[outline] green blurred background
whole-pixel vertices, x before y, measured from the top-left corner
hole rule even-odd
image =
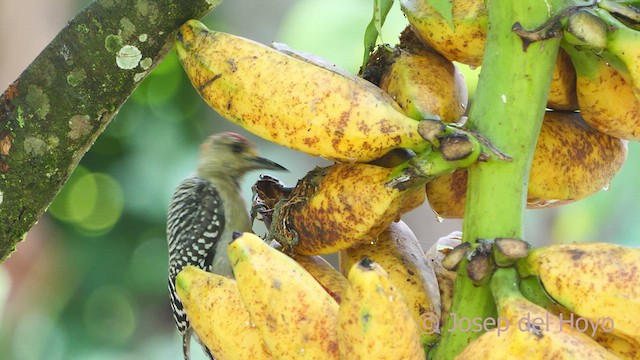
[[[256,142],[263,155],[285,165],[292,173],[273,173],[291,186],[315,166],[329,163],[263,141],[219,117],[203,103],[188,82],[175,56],[172,52],[139,87],[85,157],[47,213],[8,260],[0,266],[0,359],[32,360],[85,359],[95,360],[154,359],[181,359],[181,343],[170,314],[166,286],[167,261],[165,231],[165,212],[174,187],[196,167],[198,144],[212,132],[236,131]],[[204,21],[209,27],[247,37],[263,43],[284,42],[297,49],[313,52],[353,72],[357,71],[362,54],[362,36],[372,12],[371,0],[275,0],[271,1],[236,0],[225,2]],[[580,241],[606,241],[638,246],[640,193],[636,189],[640,169],[637,165],[640,149],[632,142],[628,162],[608,189],[580,202],[559,208],[526,212],[527,239],[534,244]],[[0,88],[5,89],[53,37],[88,1],[60,0],[0,0]],[[459,221],[439,222],[427,204],[404,217],[426,248],[438,238],[462,227]],[[406,23],[396,3],[384,29],[383,40],[393,44]],[[471,91],[475,88],[478,72],[464,68]],[[247,198],[258,173],[251,173],[243,184]],[[193,359],[205,359],[199,349],[194,346]]]

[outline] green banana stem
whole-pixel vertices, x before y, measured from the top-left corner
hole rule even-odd
[[[550,310],[559,306],[548,294],[545,290],[541,282],[539,277],[534,275],[535,276],[529,276],[520,280],[519,288],[524,297],[530,301],[546,309]]]
[[[517,272],[514,268],[501,268],[496,270],[492,277],[489,285],[492,293],[498,305],[508,303],[510,298],[521,298],[524,296],[520,293],[519,284],[520,281],[518,277]]]
[[[463,229],[463,241],[473,243],[478,239],[487,239],[503,237],[524,239],[523,228],[523,216],[526,202],[529,171],[544,113],[554,65],[560,43],[557,38],[531,43],[524,52],[522,39],[512,32],[512,26],[518,22],[526,29],[535,28],[569,5],[560,0],[531,1],[492,0],[490,4],[488,33],[482,68],[474,101],[470,110],[468,126],[486,137],[499,149],[511,157],[513,161],[504,161],[493,157],[486,161],[470,166]],[[456,328],[455,320],[495,317],[495,307],[489,284],[475,286],[464,272],[464,262],[459,268],[459,275],[456,280],[451,314],[445,322],[442,332],[442,338],[431,357],[437,359],[452,359],[472,340],[480,336],[481,332],[467,331],[449,331]]]

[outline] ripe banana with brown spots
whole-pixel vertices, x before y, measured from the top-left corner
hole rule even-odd
[[[399,221],[392,224],[380,234],[374,242],[362,244],[340,251],[339,256],[340,269],[343,274],[348,275],[349,270],[363,258],[367,258],[380,265],[387,273],[391,282],[403,296],[416,323],[421,330],[421,341],[426,348],[437,341],[439,333],[440,298],[436,276],[427,259],[416,237],[409,227],[403,222]]]
[[[332,296],[337,303],[341,302],[347,286],[347,279],[326,260],[322,256],[316,255],[303,255],[291,253],[287,253],[280,243],[274,240],[270,244],[272,247],[281,251],[289,256],[305,269],[309,274],[313,276],[318,283],[323,287],[328,294]]]
[[[454,132],[449,135],[439,138],[441,152],[427,151],[417,155],[395,167],[389,168],[370,164],[352,163],[337,163],[328,167],[314,169],[301,179],[288,197],[278,202],[273,209],[263,209],[262,213],[269,213],[271,223],[268,236],[294,252],[306,255],[316,255],[333,253],[360,243],[372,242],[392,222],[398,220],[401,215],[421,205],[424,201],[424,184],[438,175],[475,163],[482,151],[482,147],[478,141],[460,132]],[[439,122],[435,126],[435,131],[443,125]],[[261,201],[263,208],[267,202]]]
[[[531,166],[528,189],[528,208],[537,208],[560,205],[584,198],[608,186],[626,160],[627,150],[626,141],[609,136],[594,129],[584,122],[578,113],[554,112],[546,112]],[[443,175],[426,184],[427,198],[433,210],[440,216],[446,218],[462,218],[465,206],[467,174],[465,169],[459,169],[452,173]]]
[[[294,254],[293,259],[309,272],[338,303],[341,303],[348,285],[346,277],[338,271],[327,261],[322,257],[318,255],[312,256],[306,255]]]
[[[210,30],[197,20],[189,20],[177,33],[176,48],[178,56],[192,84],[208,105],[221,115],[251,132],[270,141],[313,155],[344,162],[369,162],[396,148],[407,148],[419,153],[432,146],[418,134],[418,122],[403,114],[396,103],[382,91],[336,72],[290,56],[272,48],[241,37]]]
[[[236,281],[232,279],[205,271],[193,266],[187,266],[176,276],[176,289],[192,326],[199,338],[217,359],[271,359],[271,355],[267,349],[259,331],[253,324],[248,311],[241,298]]]
[[[304,268],[288,256],[266,244],[262,239],[251,233],[234,233],[235,239],[229,244],[228,252],[240,294],[253,322],[260,332],[269,351],[275,359],[338,359],[337,326],[338,304]]]
[[[294,253],[307,255],[330,254],[357,244],[375,241],[379,234],[403,214],[421,205],[425,199],[423,187],[428,179],[407,173],[398,175],[395,179],[407,177],[407,183],[399,186],[391,185],[395,168],[386,168],[374,165],[354,163],[338,163],[328,167],[314,169],[298,182],[290,197],[276,205],[273,213],[269,236],[275,238],[286,248],[291,248]]]
[[[636,342],[640,342],[640,249],[607,243],[576,243],[572,244],[553,245],[534,249],[530,251],[527,257],[517,262],[517,268],[522,277],[538,276],[546,292],[557,302],[572,312],[595,323],[600,322],[600,329],[605,327],[615,335]]]
[[[338,321],[338,336],[341,359],[366,360],[385,360],[392,359],[425,360],[425,352],[420,342],[419,329],[414,320],[401,292],[394,284],[382,267],[368,259],[364,259],[353,265],[348,274],[349,283],[344,300],[340,305]]]
[[[364,72],[365,78],[378,85],[396,101],[406,115],[416,120],[429,119],[440,119],[446,123],[457,122],[465,113],[468,102],[468,96],[467,87],[463,75],[455,64],[433,50],[423,45],[408,27],[401,35],[400,42],[394,49],[384,46],[379,47],[373,55],[370,62]]]
[[[487,11],[484,0],[452,0],[452,8],[453,28],[449,25],[445,19],[428,1],[420,0],[400,0],[402,10],[406,16],[415,34],[424,42],[451,61],[456,61],[477,67],[481,65],[486,39],[486,33],[488,21]]]
[[[593,54],[581,51],[572,46],[566,46],[577,73],[577,89],[580,112],[585,121],[598,130],[609,135],[630,140],[640,140],[640,98],[636,97],[632,84],[626,81],[623,75],[617,70]]]
[[[558,54],[553,72],[549,95],[547,102],[547,107],[551,109],[567,111],[578,109],[578,103],[576,85],[576,71],[573,66],[570,58],[564,50],[560,49]]]
[[[499,268],[492,276],[490,286],[498,311],[497,326],[471,342],[455,359],[460,360],[482,359],[503,360],[508,360],[516,358],[524,358],[532,360],[563,359],[567,360],[600,359],[614,360],[618,358],[587,335],[572,327],[569,323],[526,299],[518,289],[518,277],[514,268]]]

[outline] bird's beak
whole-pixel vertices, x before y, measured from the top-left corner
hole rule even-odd
[[[286,168],[268,159],[260,157],[254,157],[250,159],[250,163],[251,163],[253,168],[256,169],[279,170],[282,171],[289,171]]]

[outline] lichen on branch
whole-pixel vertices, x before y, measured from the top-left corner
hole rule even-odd
[[[175,30],[187,20],[201,18],[222,1],[219,0],[97,0],[78,13],[5,92],[0,97],[0,264],[14,250],[16,245],[44,212],[75,168],[78,163],[136,87],[163,58],[172,47]]]

